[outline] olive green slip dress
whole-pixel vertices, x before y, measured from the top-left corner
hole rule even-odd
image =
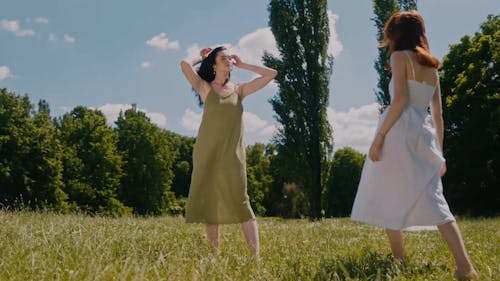
[[[222,96],[211,89],[205,100],[202,119],[193,151],[193,169],[188,199],[186,206],[186,223],[223,224],[240,223],[256,218],[250,205],[247,188],[245,149],[243,142],[243,126],[242,122],[243,108],[240,95],[237,90],[226,96]]]

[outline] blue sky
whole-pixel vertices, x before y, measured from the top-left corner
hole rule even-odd
[[[263,50],[275,52],[274,40],[268,26],[268,1],[260,0],[252,1],[236,0],[202,1],[186,0],[182,1],[56,0],[37,1],[19,0],[14,1],[0,0],[0,86],[20,94],[28,94],[34,104],[42,97],[49,102],[53,115],[59,115],[79,105],[102,109],[112,124],[120,109],[126,109],[134,102],[159,126],[181,134],[195,136],[201,116],[201,111],[188,84],[182,75],[179,65],[180,60],[198,53],[199,48],[224,44],[248,62],[258,63]],[[332,38],[329,52],[335,55],[334,73],[331,79],[329,117],[334,129],[335,148],[349,145],[363,152],[367,151],[377,120],[377,111],[373,92],[376,85],[377,75],[373,67],[377,52],[371,0],[329,0],[328,5]],[[500,14],[500,0],[431,0],[418,2],[418,7],[426,22],[431,51],[440,59],[448,52],[449,44],[457,42],[465,34],[473,35],[489,14]],[[272,108],[267,101],[276,91],[276,85],[271,85],[244,100],[246,143],[268,142],[275,128]],[[236,69],[232,77],[236,82],[250,79],[255,75]]]

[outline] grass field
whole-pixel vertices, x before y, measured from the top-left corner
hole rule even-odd
[[[317,222],[305,220],[287,220],[272,218],[259,218],[261,245],[261,259],[257,262],[249,256],[241,229],[238,225],[222,226],[221,253],[217,255],[211,253],[204,236],[204,226],[187,224],[179,217],[155,217],[147,218],[129,217],[115,218],[45,213],[0,211],[0,280],[326,280],[452,280],[453,264],[451,255],[437,231],[407,232],[407,244],[408,262],[403,266],[393,261],[383,230],[352,222],[348,219],[328,219]],[[480,275],[480,280],[500,280],[500,219],[459,219],[458,221],[471,257]]]

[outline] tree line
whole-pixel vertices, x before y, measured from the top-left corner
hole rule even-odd
[[[144,113],[132,108],[120,114],[114,128],[108,125],[105,117],[101,111],[79,106],[59,117],[51,118],[49,104],[43,100],[39,101],[37,110],[31,103],[28,96],[17,95],[4,89],[0,89],[0,202],[4,207],[37,209],[48,208],[60,211],[78,211],[91,214],[112,214],[117,215],[133,212],[139,214],[160,214],[165,212],[176,213],[181,209],[176,203],[175,193],[171,189],[175,173],[181,174],[174,165],[182,150],[179,143],[191,141],[190,139],[161,129],[154,125]]]
[[[91,214],[121,215],[131,213],[142,215],[182,214],[189,188],[192,169],[192,151],[195,140],[158,127],[142,112],[133,107],[119,114],[114,126],[108,125],[106,118],[101,111],[82,106],[78,106],[59,117],[50,117],[50,105],[45,100],[40,100],[36,109],[27,95],[21,96],[2,88],[0,94],[0,205],[5,208],[48,209],[63,212],[80,212]],[[309,215],[309,204],[301,187],[296,184],[286,183],[286,179],[279,178],[276,144],[256,144],[246,147],[248,183],[248,190],[253,208],[259,216],[305,217]],[[363,155],[349,148],[337,151],[337,163],[332,163],[332,169],[349,170],[335,178],[330,178],[333,187],[351,194],[355,190],[355,181],[351,181],[351,172],[359,173],[364,159]],[[348,208],[342,211],[330,204],[328,199],[328,215],[346,214]],[[349,205],[339,198],[330,203]],[[352,157],[356,163],[350,163]]]

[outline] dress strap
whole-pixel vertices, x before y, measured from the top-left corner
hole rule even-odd
[[[417,80],[416,79],[415,73],[412,60],[410,55],[409,55],[407,50],[404,51],[404,52],[408,58],[409,61],[411,66],[413,76],[413,80]]]

